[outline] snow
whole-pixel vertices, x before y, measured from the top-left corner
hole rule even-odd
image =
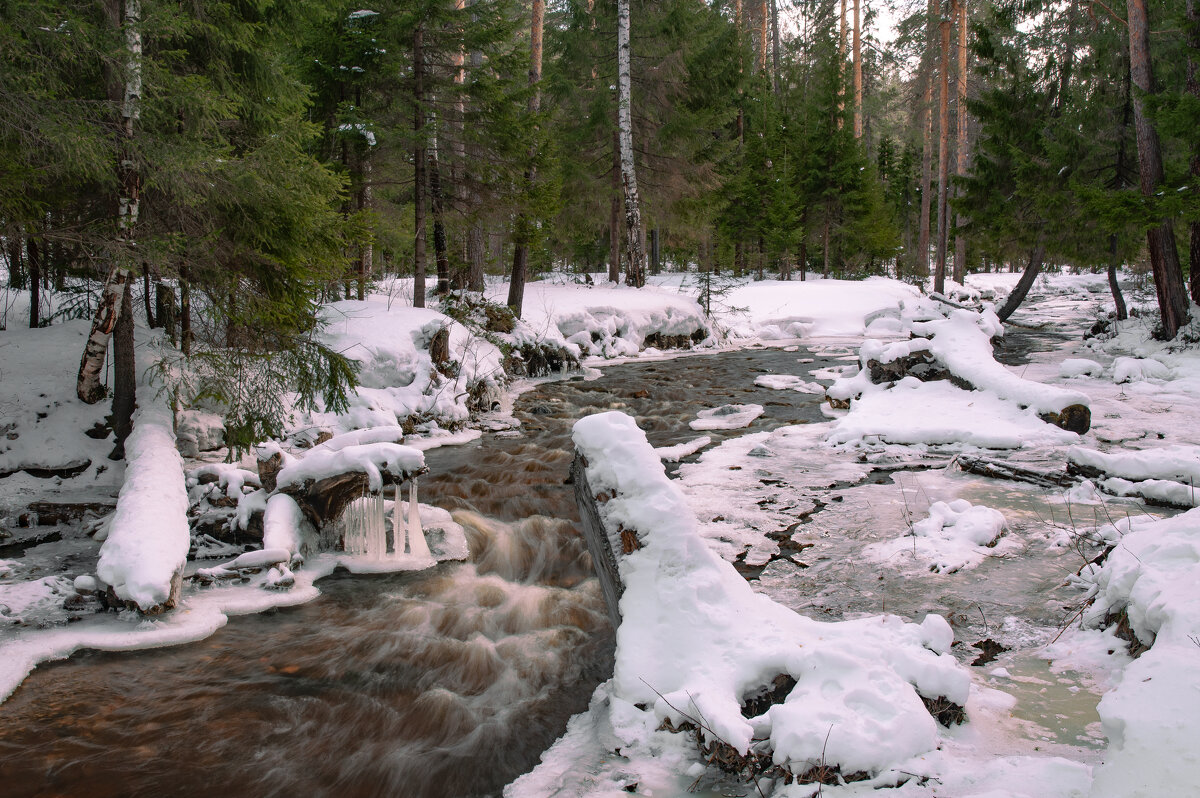
[[[1147,358],[1117,357],[1113,362],[1112,367],[1113,381],[1118,384],[1153,380],[1162,380],[1169,379],[1171,375],[1170,368],[1158,360]]]
[[[864,549],[864,554],[871,559],[895,565],[910,555],[931,570],[940,573],[951,573],[976,567],[988,556],[1001,556],[1012,547],[998,544],[1008,525],[1003,515],[995,509],[974,505],[962,498],[950,502],[936,501],[929,508],[929,517],[914,523],[908,535],[895,539],[869,545]]]
[[[1152,449],[1123,451],[1110,453],[1074,446],[1068,451],[1068,459],[1073,464],[1099,470],[1106,476],[1099,481],[1099,487],[1109,493],[1119,496],[1137,496],[1176,507],[1198,507],[1195,484],[1200,481],[1200,446],[1186,445],[1168,445]]]
[[[759,386],[777,390],[795,390],[802,393],[825,394],[825,387],[818,383],[804,380],[798,376],[781,374],[765,374],[756,378],[754,384]]]
[[[1194,744],[1200,733],[1200,691],[1196,687],[1194,673],[1200,635],[1200,510],[1163,520],[1135,517],[1119,523],[1118,531],[1125,533],[1103,564],[1089,576],[1097,595],[1084,620],[1090,626],[1106,625],[1106,618],[1123,610],[1138,641],[1151,648],[1125,666],[1116,686],[1102,698],[1098,708],[1110,745],[1103,765],[1096,769],[1091,798],[1129,798],[1189,794],[1200,782],[1200,758]]]
[[[970,446],[993,449],[1015,449],[1024,447],[1070,443],[1079,440],[1077,435],[1045,423],[1031,410],[1025,410],[990,393],[965,391],[945,381],[923,382],[907,376],[888,390],[870,391],[853,402],[850,413],[840,420],[828,440],[840,444],[855,444],[876,442],[939,445],[954,447]]]
[[[804,337],[863,335],[868,325],[884,311],[898,312],[901,307],[914,305],[921,301],[919,292],[916,288],[897,281],[882,279],[870,279],[862,281],[823,280],[789,281],[768,280],[744,283],[730,290],[726,305],[744,310],[731,313],[728,321],[733,337],[783,340]]]
[[[420,450],[399,444],[384,442],[377,443],[351,444],[334,450],[315,448],[304,456],[284,466],[278,473],[277,486],[280,490],[302,484],[308,480],[318,481],[324,478],[350,472],[361,472],[367,475],[369,488],[373,493],[382,490],[384,472],[400,481],[424,468],[424,455]]]
[[[133,601],[143,610],[162,605],[171,595],[173,582],[182,573],[190,542],[187,514],[189,505],[181,458],[176,450],[170,410],[156,403],[149,403],[135,414],[133,430],[126,443],[126,475],[97,567],[97,575],[123,599]]]
[[[623,557],[618,565],[625,586],[613,679],[598,689],[589,713],[591,724],[609,727],[630,770],[653,760],[655,752],[678,744],[659,724],[703,717],[706,738],[723,740],[741,753],[749,750],[753,739],[765,740],[776,761],[801,774],[820,762],[842,766],[843,772],[882,771],[937,746],[937,726],[919,699],[922,695],[966,703],[970,679],[946,652],[954,636],[943,618],[930,614],[922,624],[907,623],[894,616],[879,616],[833,624],[806,619],[759,594],[705,545],[688,505],[631,417],[614,411],[583,418],[574,427],[573,441],[588,463],[587,474],[592,490],[613,496],[599,507],[606,529],[636,530],[643,547]],[[740,700],[782,672],[798,680],[788,699],[755,718],[742,717]],[[511,786],[508,795],[532,795],[558,777],[553,747],[540,767]],[[572,730],[586,726],[576,718]]]
[[[712,443],[711,436],[701,436],[670,447],[656,447],[655,452],[662,461],[669,462],[677,462],[694,454]]]
[[[760,405],[754,404],[729,404],[697,412],[697,419],[690,421],[689,426],[694,430],[700,431],[740,429],[748,426],[764,412],[764,408]]]
[[[1104,370],[1102,365],[1094,360],[1083,358],[1066,358],[1061,363],[1059,373],[1061,377],[1068,378],[1087,376],[1092,377],[1100,377]]]

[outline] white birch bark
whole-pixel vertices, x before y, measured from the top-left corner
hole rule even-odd
[[[629,256],[626,283],[636,287],[643,287],[645,280],[645,273],[642,226],[633,152],[631,112],[631,85],[630,14],[630,0],[618,0],[618,118],[621,170],[624,192],[627,241]]]
[[[77,381],[77,396],[86,403],[95,404],[107,394],[101,378],[110,338],[120,316],[125,283],[130,279],[131,271],[127,258],[139,212],[140,182],[130,148],[134,133],[134,123],[138,116],[141,88],[142,45],[140,29],[140,0],[125,0],[122,15],[119,5],[111,17],[124,28],[127,61],[121,108],[121,137],[117,168],[119,181],[117,247],[117,258],[106,279],[81,360]]]

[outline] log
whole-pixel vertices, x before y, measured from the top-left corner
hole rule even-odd
[[[615,628],[620,625],[621,616],[619,603],[624,587],[620,577],[616,557],[599,513],[596,497],[589,484],[586,475],[586,460],[577,451],[571,467],[571,479],[582,523],[583,533],[607,606],[611,622]]]
[[[1010,463],[964,454],[957,457],[955,461],[961,470],[991,478],[1025,482],[1047,488],[1071,487],[1077,480],[1071,475],[1069,467],[1062,472],[1047,472]]]
[[[370,477],[363,471],[351,471],[322,478],[318,480],[307,479],[302,482],[285,486],[278,491],[293,497],[308,519],[318,530],[338,519],[347,506],[353,501],[375,492],[370,489]],[[426,466],[417,471],[397,477],[386,471],[381,471],[383,487],[402,484],[428,471]]]

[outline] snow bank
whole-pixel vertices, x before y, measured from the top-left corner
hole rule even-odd
[[[342,414],[318,412],[297,419],[294,430],[325,429],[340,432],[375,427],[393,427],[410,417],[431,418],[443,424],[460,424],[468,421],[471,392],[479,392],[482,386],[494,387],[504,380],[500,349],[438,311],[407,306],[389,296],[375,294],[363,301],[346,300],[321,308],[322,342],[359,363],[359,387],[351,397],[348,410]],[[438,371],[428,350],[433,336],[444,327],[449,329],[450,377]]]
[[[1152,380],[1166,380],[1171,378],[1171,369],[1160,361],[1149,358],[1117,357],[1112,364],[1113,381],[1118,384]]]
[[[1137,516],[1117,523],[1118,531],[1125,532],[1102,566],[1088,574],[1097,596],[1085,616],[1087,626],[1104,626],[1113,615],[1123,612],[1138,642],[1152,647],[1126,666],[1115,688],[1105,695],[1097,708],[1110,743],[1104,764],[1096,769],[1092,798],[1130,798],[1200,794],[1200,756],[1194,742],[1200,738],[1200,693],[1194,681],[1200,635],[1200,510],[1163,520]]]
[[[661,462],[632,418],[614,411],[587,417],[575,424],[573,442],[586,459],[590,488],[613,497],[598,506],[607,529],[635,533],[642,547],[620,559],[620,572],[624,585],[613,680],[598,689],[590,714],[603,714],[630,769],[649,762],[661,745],[674,746],[670,732],[658,730],[665,719],[676,725],[702,717],[708,742],[723,741],[742,754],[755,750],[799,775],[822,762],[846,772],[881,772],[937,745],[937,726],[920,699],[942,697],[961,704],[967,700],[969,677],[947,652],[954,636],[942,617],[930,614],[921,625],[889,615],[836,623],[822,623],[803,617],[754,592],[734,568],[711,551],[699,534],[696,521],[677,485],[665,476]],[[743,717],[741,704],[782,673],[797,681],[785,699],[752,718]],[[543,784],[554,775],[539,769],[511,787],[516,795],[522,784]],[[556,768],[553,749],[546,756],[543,768]]]
[[[914,287],[898,281],[880,278],[873,278],[863,281],[821,280],[748,282],[731,290],[726,300],[728,306],[743,310],[731,314],[726,321],[735,337],[775,340],[804,337],[863,335],[872,322],[889,314],[898,317],[903,310],[923,303],[920,292]]]
[[[181,457],[176,449],[170,410],[157,404],[148,404],[135,415],[133,431],[126,442],[126,474],[107,538],[101,548],[97,571],[99,578],[112,587],[118,597],[135,603],[144,611],[161,607],[178,594],[178,584],[189,549],[188,500]]]
[[[575,282],[556,282],[547,280],[528,283],[525,288],[522,318],[540,336],[551,338],[556,334],[583,354],[607,358],[636,356],[647,346],[661,347],[671,339],[683,338],[690,344],[709,338],[709,326],[699,305],[695,300],[672,290],[651,286],[639,289],[608,283],[591,285]],[[498,285],[488,289],[489,298],[499,302],[505,302],[508,286]]]
[[[850,412],[838,421],[829,437],[831,444],[851,444],[880,442],[910,445],[965,445],[983,448],[1004,449],[1070,443],[1079,440],[1077,435],[1045,423],[1031,410],[1021,408],[990,393],[963,390],[945,381],[923,382],[907,376],[886,390],[877,385],[852,403]]]
[[[1128,450],[1106,453],[1081,447],[1072,447],[1068,453],[1068,461],[1071,467],[1089,476],[1104,476],[1098,482],[1099,487],[1109,493],[1120,496],[1139,496],[1148,500],[1173,506],[1188,508],[1200,505],[1195,488],[1200,481],[1200,447],[1188,445],[1168,445],[1160,448],[1141,450]]]
[[[940,501],[934,502],[929,509],[929,517],[915,523],[907,536],[866,546],[864,553],[870,558],[882,562],[895,563],[901,555],[910,554],[936,572],[951,573],[976,567],[990,554],[997,555],[1003,553],[997,545],[1008,525],[1000,511],[985,507],[972,505],[963,498],[948,503]]]

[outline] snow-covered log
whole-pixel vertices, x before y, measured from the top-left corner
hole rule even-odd
[[[182,460],[176,449],[171,412],[166,408],[151,404],[139,411],[126,445],[127,469],[107,538],[101,549],[97,574],[119,600],[130,604],[146,614],[156,614],[175,607],[179,597],[182,574],[189,547],[188,500]]]
[[[386,485],[398,485],[425,472],[424,455],[419,449],[388,442],[350,444],[339,449],[315,448],[302,458],[295,458],[280,469],[275,478],[276,490],[292,497],[303,511],[306,518],[318,529],[337,519],[349,503],[369,493],[378,495]]]
[[[933,614],[917,625],[889,615],[838,623],[823,623],[804,617],[755,592],[730,564],[711,551],[699,533],[697,521],[677,485],[666,476],[660,460],[631,416],[611,411],[577,421],[573,435],[583,479],[577,479],[576,491],[585,492],[622,584],[614,678],[597,691],[609,700],[593,702],[592,713],[603,712],[629,758],[654,751],[653,734],[693,727],[702,744],[752,768],[778,768],[802,780],[821,778],[812,773],[879,774],[937,746],[936,722],[925,705],[941,699],[963,706],[971,680],[948,652],[954,635],[945,620]]]
[[[947,318],[912,324],[913,339],[887,344],[874,340],[867,341],[860,350],[861,370],[857,378],[840,380],[829,389],[827,395],[833,406],[848,407],[850,400],[861,394],[868,381],[873,384],[892,383],[911,376],[923,381],[948,380],[963,389],[989,392],[1004,400],[1032,410],[1044,421],[1068,431],[1083,434],[1090,428],[1091,414],[1087,394],[1024,379],[994,360],[990,339],[1002,333],[1002,327],[993,313],[952,310]]]
[[[1174,445],[1145,450],[1106,453],[1081,447],[1072,447],[1068,454],[1068,469],[1070,473],[1092,479],[1106,492],[1120,496],[1138,496],[1151,503],[1186,509],[1200,505],[1196,488],[1200,480],[1200,446]]]

